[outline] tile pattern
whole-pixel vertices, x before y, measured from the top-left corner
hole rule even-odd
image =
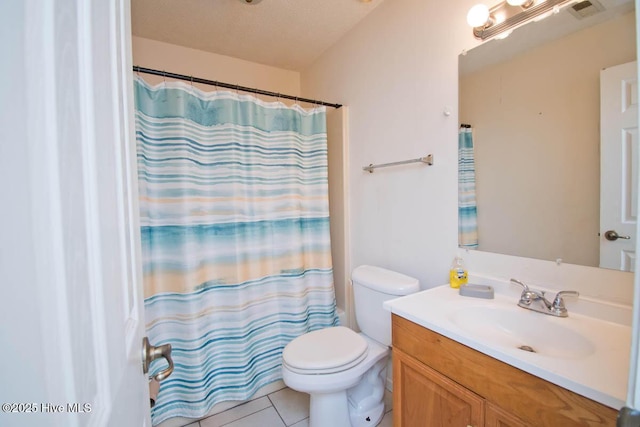
[[[285,387],[268,395],[244,403],[220,413],[188,424],[183,427],[308,427],[309,407],[309,395]],[[392,414],[392,394],[386,390],[385,395],[385,416],[377,427],[393,427]]]

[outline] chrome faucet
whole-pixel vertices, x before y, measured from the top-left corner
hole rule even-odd
[[[527,309],[542,313],[559,317],[568,317],[568,312],[564,303],[563,296],[573,296],[578,297],[579,293],[575,291],[561,291],[556,294],[552,301],[549,301],[546,297],[544,291],[538,291],[530,289],[527,285],[520,281],[512,278],[510,283],[522,286],[523,289],[517,306]]]

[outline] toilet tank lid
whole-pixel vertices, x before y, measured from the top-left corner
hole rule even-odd
[[[393,271],[378,267],[367,265],[363,265],[354,269],[352,273],[352,278],[353,282],[362,285],[379,292],[392,295],[407,295],[419,291],[419,281],[415,278]]]

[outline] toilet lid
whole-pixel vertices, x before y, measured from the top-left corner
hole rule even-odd
[[[312,373],[331,373],[343,371],[359,363],[366,357],[368,350],[368,345],[364,338],[350,329],[342,326],[337,326],[314,331],[303,335],[290,342],[283,351],[283,361],[289,369],[295,372]]]

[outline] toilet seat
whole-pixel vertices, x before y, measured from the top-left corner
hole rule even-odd
[[[358,364],[367,357],[369,346],[365,339],[350,329],[342,326],[337,326],[314,331],[303,335],[290,342],[283,351],[283,364],[293,372],[310,375],[319,374],[330,374],[346,370]]]

